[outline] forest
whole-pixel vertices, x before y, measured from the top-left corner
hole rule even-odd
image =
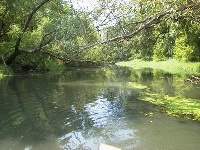
[[[1,68],[11,68],[15,71],[21,71],[34,69],[48,70],[57,67],[58,65],[69,66],[80,66],[101,65],[123,61],[138,59],[148,61],[152,60],[157,61],[164,61],[172,58],[186,62],[200,62],[200,0],[126,0],[122,1],[110,0],[97,0],[96,5],[93,9],[89,9],[79,6],[78,8],[73,4],[79,1],[66,0],[1,0],[0,3],[0,60]]]

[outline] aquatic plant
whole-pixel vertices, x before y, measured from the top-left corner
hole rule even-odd
[[[146,86],[135,83],[129,83],[128,82],[127,87],[132,89],[136,92],[138,93],[139,97],[140,100],[149,102],[156,105],[160,107],[162,111],[168,114],[173,116],[186,118],[189,119],[196,120],[200,121],[200,100],[198,99],[186,98],[182,96],[171,96],[153,92]]]

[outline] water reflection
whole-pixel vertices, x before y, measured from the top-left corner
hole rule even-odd
[[[198,141],[200,132],[199,123],[179,119],[171,118],[160,113],[158,108],[148,103],[140,101],[134,91],[125,88],[126,82],[137,82],[148,85],[151,89],[171,95],[179,93],[189,97],[199,97],[198,86],[188,85],[176,79],[181,77],[178,77],[159,72],[157,76],[153,70],[144,70],[144,72],[138,70],[120,69],[115,68],[110,70],[102,69],[98,69],[70,71],[63,75],[39,76],[16,76],[12,78],[8,78],[0,81],[0,86],[1,90],[0,95],[0,145],[1,149],[13,149],[17,150],[42,149],[54,150],[67,149],[98,149],[98,144],[102,142],[126,149],[169,149],[199,149],[200,145]],[[170,148],[169,143],[172,143]]]
[[[185,82],[188,77],[186,76],[182,76],[179,74],[174,75],[163,71],[161,70],[154,70],[150,68],[144,68],[146,69],[138,70],[131,70],[131,73],[129,73],[129,77],[130,81],[131,81],[147,85],[151,90],[167,95],[175,96],[177,95],[181,95],[186,97],[189,98],[199,99],[200,95],[199,91],[200,85],[196,85],[186,82]]]
[[[84,111],[82,115],[82,122],[80,126],[83,126],[76,131],[68,133],[59,138],[58,139],[62,149],[98,149],[98,144],[101,142],[108,142],[113,143],[116,145],[125,144],[127,141],[129,144],[129,146],[132,145],[132,147],[137,145],[138,144],[138,140],[136,134],[135,136],[136,129],[132,128],[134,129],[129,128],[126,122],[126,118],[124,113],[123,110],[124,109],[122,103],[118,100],[109,101],[105,96],[101,95],[96,97],[96,99],[93,103],[89,103],[84,106]],[[67,123],[66,125],[67,127],[71,124]],[[117,138],[117,143],[116,141]]]

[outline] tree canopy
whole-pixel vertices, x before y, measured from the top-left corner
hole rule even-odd
[[[69,64],[70,62],[89,61],[114,62],[122,60],[136,59],[138,58],[146,60],[165,60],[169,58],[175,58],[184,61],[199,61],[200,59],[200,7],[200,1],[184,0],[177,0],[173,1],[169,0],[125,0],[121,1],[113,0],[98,0],[96,6],[92,10],[88,9],[75,8],[73,1],[61,0],[16,0],[12,1],[8,0],[2,0],[0,3],[0,54],[2,58],[0,62],[15,68],[24,66],[41,67],[45,68],[54,63],[60,63]]]

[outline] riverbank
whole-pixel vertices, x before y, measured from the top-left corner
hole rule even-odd
[[[120,62],[116,63],[116,65],[121,66],[132,67],[130,68],[136,69],[149,68],[162,70],[169,73],[174,74],[191,74],[195,75],[200,76],[200,62],[182,62],[172,59],[165,61],[161,61],[157,62],[155,61],[151,61],[133,60],[124,62]]]
[[[160,107],[162,111],[168,114],[173,116],[185,118],[195,120],[200,121],[200,99],[196,99],[186,98],[182,96],[170,96],[153,92],[146,86],[135,83],[129,82],[127,87],[133,89],[137,94],[138,92],[139,97],[142,101],[146,101],[156,105]]]
[[[185,98],[184,96],[177,95],[171,96],[159,93],[156,93],[152,91],[146,86],[141,85],[133,82],[127,86],[137,91],[139,96],[140,95],[139,99],[144,100],[142,101],[147,101],[158,106],[162,109],[162,111],[170,115],[189,119],[196,120],[200,121],[200,99]],[[188,75],[193,75],[200,76],[200,63],[184,62],[180,62],[172,59],[172,60],[163,61],[159,62],[149,61],[148,62],[140,60],[135,60],[124,62],[120,62],[116,64],[116,65],[124,67],[129,67],[135,69],[151,68],[154,69],[162,70],[171,74]]]

